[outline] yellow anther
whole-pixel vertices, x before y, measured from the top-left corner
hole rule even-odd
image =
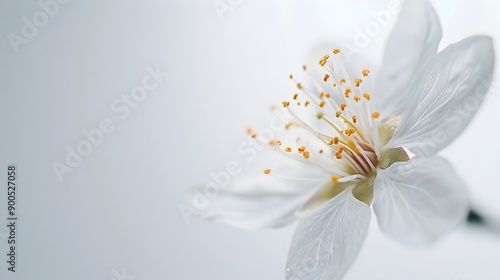
[[[258,134],[255,133],[251,134],[252,139],[253,138],[256,138],[258,136],[256,135]]]
[[[352,122],[355,123],[357,122],[357,117],[355,116],[352,117]]]
[[[320,155],[321,154],[324,152],[321,148],[319,151]]]
[[[292,152],[292,148],[290,147],[286,147],[286,152]]]
[[[282,144],[283,143],[279,140],[277,140],[276,142],[280,147]]]
[[[364,77],[367,77],[369,75],[370,71],[368,69],[364,69],[363,71],[362,69],[362,73]]]
[[[285,108],[287,108],[290,104],[290,102],[288,101],[283,101],[282,103]]]
[[[266,175],[271,173],[271,169],[265,169],[264,171],[264,175],[265,173]]]
[[[305,107],[307,107],[310,103],[311,102],[307,101],[305,103]]]
[[[363,96],[363,97],[369,101],[370,99],[370,95],[368,93],[364,93]]]
[[[270,140],[269,140],[268,144],[271,145],[276,145],[277,144],[276,140],[272,139]]]
[[[305,72],[307,70],[307,66],[305,65],[302,66],[302,67]]]
[[[347,129],[343,132],[348,136],[350,136],[355,133],[355,130],[351,128],[352,129]]]
[[[304,146],[302,146],[298,148],[298,152],[300,153],[304,153],[302,152],[306,151],[306,147]]]
[[[344,111],[347,105],[345,103],[341,103],[340,106],[341,111]]]
[[[358,96],[355,96],[353,97],[356,102],[358,102],[362,99]]]
[[[299,102],[297,102],[297,106],[300,106],[302,104]]]
[[[323,56],[323,58],[319,60],[319,64],[323,67],[326,63],[329,58],[329,57],[330,56],[327,55]]]
[[[333,48],[333,53],[336,54],[340,53],[340,49],[336,48],[334,50]]]
[[[341,145],[337,151],[335,155],[337,159],[341,159],[342,157],[342,153],[344,149]]]
[[[331,96],[329,93],[325,93],[325,97],[328,98],[332,97]]]
[[[351,91],[348,87],[344,92],[344,96],[347,98],[349,98],[349,96]]]
[[[321,108],[323,108],[325,104],[325,103],[326,102],[322,101],[317,105]]]
[[[303,87],[301,83],[297,83],[297,87],[298,89],[302,89]]]
[[[339,80],[340,85],[341,84],[346,83],[346,79],[343,78]]]
[[[289,129],[293,124],[292,122],[288,122],[285,126],[285,129]]]
[[[362,79],[358,78],[355,78],[354,81],[356,87],[359,87],[362,82]]]
[[[324,113],[320,112],[319,111],[316,115],[317,120],[318,119],[322,119],[324,117]]]
[[[336,113],[336,117],[339,118],[341,116],[341,112],[339,109]]]
[[[293,79],[293,75],[291,73],[289,76],[290,79]]]
[[[325,93],[324,92],[320,92],[320,93],[319,97],[322,98],[324,97]]]
[[[376,119],[377,118],[379,117],[379,113],[377,112],[373,112],[372,115],[372,117]]]
[[[337,87],[337,84],[335,83],[332,84],[333,87]]]
[[[339,138],[337,137],[335,137],[331,139],[328,144],[331,145],[337,145],[339,142]]]
[[[276,108],[276,106],[275,105],[271,105],[270,108],[271,110],[275,110]]]
[[[310,155],[309,151],[306,151],[302,153],[302,156],[306,159],[307,159],[311,156]]]
[[[339,179],[339,177],[337,176],[331,176],[331,181],[334,183],[338,183]]]
[[[249,127],[249,128],[246,129],[246,131],[248,134],[252,134],[253,130],[253,129]]]
[[[293,95],[293,99],[296,100],[298,96],[298,93],[296,93]]]
[[[325,74],[324,78],[323,79],[324,82],[327,82],[330,77],[330,75],[329,74]]]

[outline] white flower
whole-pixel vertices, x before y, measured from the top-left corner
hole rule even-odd
[[[210,203],[210,207],[203,213],[205,217],[246,228],[279,227],[300,218],[289,252],[286,279],[340,279],[357,256],[369,227],[372,206],[382,231],[400,241],[415,244],[430,243],[465,218],[468,208],[464,184],[448,162],[435,154],[445,147],[463,131],[475,113],[488,89],[493,71],[494,59],[491,38],[483,36],[469,37],[436,53],[442,35],[438,18],[430,4],[423,0],[407,0],[404,5],[394,30],[388,41],[383,65],[375,88],[372,92],[370,70],[359,71],[359,76],[349,76],[342,59],[342,52],[337,49],[319,61],[324,75],[318,78],[317,86],[313,88],[297,82],[298,91],[290,100],[282,102],[285,112],[291,120],[287,125],[287,134],[296,133],[279,139],[267,139],[250,131],[254,139],[285,156],[308,166],[313,166],[320,171],[314,178],[295,178],[309,167],[303,167],[292,174],[295,179],[279,174],[292,172],[290,168],[266,169],[263,175],[236,183],[229,187]],[[303,183],[318,182],[312,186]],[[415,156],[410,158],[408,151]]]

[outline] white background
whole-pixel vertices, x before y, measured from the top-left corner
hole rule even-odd
[[[245,128],[249,125],[264,126],[270,118],[266,113],[269,105],[290,95],[289,73],[298,71],[303,63],[316,63],[319,49],[330,49],[343,42],[353,43],[356,28],[362,29],[374,18],[369,14],[386,8],[387,0],[280,1],[242,1],[219,18],[212,1],[69,1],[16,52],[7,38],[10,32],[21,34],[23,16],[29,19],[42,8],[36,3],[2,0],[0,4],[0,140],[1,182],[6,182],[6,166],[12,162],[18,166],[18,254],[16,274],[6,271],[6,186],[0,192],[0,279],[116,279],[123,271],[139,280],[166,279],[281,279],[294,225],[278,230],[249,231],[195,220],[187,225],[178,208],[187,190],[210,179],[209,172],[223,170],[229,160],[245,161],[237,152],[237,145],[246,139]],[[407,248],[383,236],[374,220],[363,249],[344,279],[384,279],[479,280],[498,279],[499,237],[473,229],[460,229],[428,249]],[[500,157],[498,115],[499,89],[492,91],[470,126],[460,138],[441,153],[451,161],[468,184],[472,200],[481,209],[500,214],[500,188],[496,182]],[[442,21],[444,35],[441,47],[473,34],[487,34],[500,39],[498,5],[495,1],[434,0],[435,7]],[[50,165],[55,161],[64,163],[67,145],[73,148],[84,139],[82,129],[95,129],[103,118],[111,118],[116,128],[70,173],[64,174],[61,183]],[[110,108],[112,102],[141,83],[148,67],[157,67],[171,75],[122,121]],[[385,40],[392,27],[386,26],[361,53],[373,70],[380,62]],[[500,76],[494,75],[498,87]]]

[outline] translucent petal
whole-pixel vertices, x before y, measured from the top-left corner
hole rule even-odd
[[[367,233],[371,216],[371,212],[368,205],[356,199],[349,188],[335,197],[315,211],[301,219],[294,234],[287,262],[286,279],[304,279],[333,280],[340,279],[356,258]]]
[[[456,44],[450,45],[444,50],[427,61],[423,68],[417,75],[409,87],[412,90],[416,92],[415,96],[408,105],[399,126],[387,146],[392,148],[403,147],[418,155],[433,155],[447,145],[461,133],[469,123],[481,103],[490,85],[494,63],[494,55],[491,38],[484,36],[474,36],[465,39]]]
[[[436,54],[442,35],[441,25],[437,16],[433,8],[428,1],[412,0],[407,0],[403,6],[395,27],[388,40],[384,56],[383,66],[376,84],[375,93],[373,97],[375,104],[375,108],[381,112],[383,118],[400,113],[408,102],[409,97],[413,92],[407,91],[409,83],[416,72],[418,67],[427,59]]]
[[[250,176],[244,176],[240,178],[233,178],[228,186],[219,189],[219,191],[214,191],[213,185],[206,191],[208,184],[195,190],[188,201],[192,201],[191,205],[198,209],[195,204],[201,204],[200,216],[206,219],[225,223],[230,225],[247,229],[274,228],[284,226],[296,220],[295,212],[319,189],[326,183],[322,180],[287,180],[263,174],[263,170]],[[302,164],[291,164],[276,169],[281,170],[298,170],[297,174],[305,175],[299,170],[295,168]]]
[[[379,171],[375,183],[375,194],[373,207],[382,231],[401,242],[412,244],[425,244],[434,241],[443,233],[451,228],[459,222],[465,220],[468,208],[467,198],[463,181],[459,177],[448,162],[439,156],[432,157],[415,157],[409,161],[396,163],[387,169]]]

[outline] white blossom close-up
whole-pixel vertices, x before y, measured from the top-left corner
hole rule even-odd
[[[283,132],[272,139],[248,128],[251,138],[270,153],[277,153],[282,159],[266,162],[267,168],[256,174],[235,180],[211,201],[209,207],[200,212],[204,218],[248,229],[277,228],[299,220],[291,243],[285,270],[286,279],[341,279],[356,258],[367,235],[373,210],[381,230],[388,236],[404,244],[421,245],[431,244],[447,232],[466,220],[469,204],[466,184],[448,161],[437,154],[463,132],[477,111],[490,86],[495,61],[492,38],[481,35],[471,36],[438,51],[442,35],[440,22],[431,4],[425,0],[407,0],[387,41],[382,64],[378,69],[352,69],[341,47],[332,46],[332,51],[303,66],[299,74],[289,75],[296,89],[290,97],[272,109],[283,122]]]

